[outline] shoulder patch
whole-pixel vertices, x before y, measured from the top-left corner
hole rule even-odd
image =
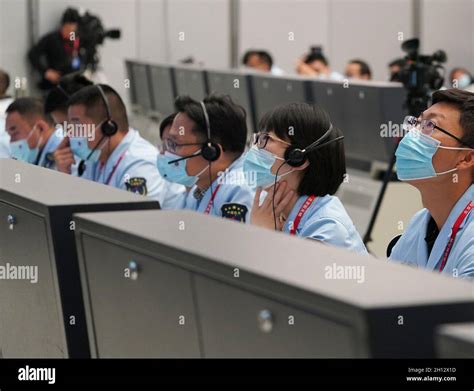
[[[146,196],[148,192],[146,183],[146,179],[142,177],[133,177],[128,180],[125,184],[126,186],[126,190],[134,193]]]
[[[222,217],[230,219],[237,221],[244,222],[246,221],[246,217],[248,210],[247,206],[242,204],[232,203],[227,203],[229,204],[225,204],[221,207]]]

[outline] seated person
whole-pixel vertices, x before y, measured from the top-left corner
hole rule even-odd
[[[47,168],[55,168],[54,152],[63,140],[62,134],[55,131],[53,118],[44,112],[44,107],[42,99],[27,97],[17,99],[10,104],[6,110],[6,129],[10,138],[10,149],[12,158]]]
[[[183,185],[188,189],[185,198],[176,197],[175,209],[183,208],[244,222],[248,219],[254,192],[247,186],[242,170],[242,155],[244,151],[247,137],[246,114],[244,109],[233,102],[229,96],[210,95],[201,102],[196,101],[187,96],[178,97],[175,104],[177,111],[168,135],[164,137],[161,154],[159,154],[157,165],[162,176],[169,181]]]
[[[10,97],[7,93],[10,83],[10,79],[8,73],[0,69],[0,158],[10,158],[11,154],[9,145],[10,141],[8,134],[5,130],[5,119],[6,115],[5,112],[7,107],[13,102],[13,98]]]
[[[297,60],[296,70],[298,74],[302,75],[315,76],[322,79],[339,80],[343,80],[343,76],[339,73],[331,70],[329,63],[327,59],[322,52],[322,47],[311,47],[310,52],[301,59]]]
[[[67,110],[68,106],[67,103],[69,99],[73,94],[82,88],[94,84],[84,76],[79,73],[75,73],[62,77],[59,81],[58,85],[51,89],[47,95],[45,101],[45,112],[51,116],[57,125],[63,125],[67,120]]]
[[[369,66],[365,61],[358,59],[354,59],[349,61],[346,67],[345,76],[350,79],[368,80],[372,80],[372,74],[371,70]]]
[[[248,50],[245,54],[242,61],[243,65],[249,68],[255,69],[259,71],[266,72],[279,76],[284,74],[284,71],[280,68],[274,65],[272,56],[266,51],[262,50]]]
[[[474,194],[474,94],[458,89],[450,89],[434,92],[431,106],[418,118],[408,116],[405,120],[405,126],[410,130],[401,141],[396,152],[397,177],[420,190],[424,208],[413,217],[404,233],[392,249],[388,259],[409,264],[458,277],[474,277],[474,215],[472,211]]]
[[[345,176],[345,155],[341,132],[331,124],[329,116],[321,107],[303,102],[278,106],[263,117],[259,126],[260,132],[256,134],[254,146],[248,151],[244,163],[244,170],[246,177],[255,179],[257,189],[252,208],[251,219],[252,224],[319,241],[360,253],[366,253],[366,249],[360,236],[342,204],[338,198],[334,196]],[[262,189],[268,192],[262,202]]]
[[[160,175],[156,167],[156,162],[158,151],[154,146],[140,136],[138,131],[129,127],[128,117],[124,103],[118,93],[108,85],[93,85],[81,89],[68,100],[68,128],[72,125],[73,129],[73,135],[67,138],[67,143],[63,143],[62,155],[65,157],[58,168],[61,172],[71,173],[71,166],[74,162],[74,155],[80,159],[78,170],[78,175],[86,179],[150,197],[159,201],[162,207],[166,208],[169,201],[173,200],[176,194],[184,191],[183,187],[168,183]],[[67,129],[68,137],[71,130]]]
[[[468,70],[464,68],[457,67],[453,69],[450,73],[450,78],[449,78],[452,87],[467,90],[474,93],[474,78]]]

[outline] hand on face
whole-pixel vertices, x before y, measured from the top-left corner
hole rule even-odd
[[[69,138],[66,136],[54,153],[54,158],[56,165],[57,170],[64,173],[71,174],[71,166],[75,163],[75,159],[72,151],[70,147]]]
[[[276,225],[277,230],[281,231],[285,225],[286,216],[283,218],[282,214],[284,210],[289,204],[293,198],[295,192],[287,186],[285,180],[277,183],[276,187],[272,186],[268,189],[268,193],[261,205],[260,204],[260,200],[262,189],[261,187],[257,188],[254,199],[251,215],[251,223],[258,226],[273,229],[275,228],[275,220],[273,210],[273,204],[275,209]]]

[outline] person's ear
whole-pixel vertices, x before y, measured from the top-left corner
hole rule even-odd
[[[457,169],[461,170],[470,169],[474,168],[474,150],[472,151],[468,151],[461,161],[458,162],[456,166]]]
[[[300,171],[305,170],[309,165],[310,164],[309,159],[306,158],[304,163],[300,166],[296,167],[291,166],[295,171],[299,170]]]
[[[39,120],[35,123],[34,127],[35,126],[37,130],[38,128],[39,134],[40,136],[44,135],[44,134],[48,129],[49,131],[50,126],[46,123],[47,122],[43,120]]]

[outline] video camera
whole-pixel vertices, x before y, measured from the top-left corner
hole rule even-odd
[[[445,68],[441,65],[447,61],[447,54],[442,50],[437,50],[431,55],[423,55],[419,54],[419,39],[415,38],[405,41],[401,46],[402,50],[407,53],[405,57],[405,65],[398,74],[398,78],[402,82],[408,93],[407,100],[407,108],[411,114],[417,116],[428,107],[428,103],[431,95],[431,91],[440,89],[443,86],[445,74]]]
[[[103,25],[99,17],[88,12],[86,12],[80,16],[78,27],[78,33],[81,43],[80,53],[84,66],[94,72],[97,68],[99,61],[99,57],[97,51],[97,47],[102,44],[106,38],[114,39],[118,39],[121,37],[121,33],[120,29],[114,29],[106,30]]]

